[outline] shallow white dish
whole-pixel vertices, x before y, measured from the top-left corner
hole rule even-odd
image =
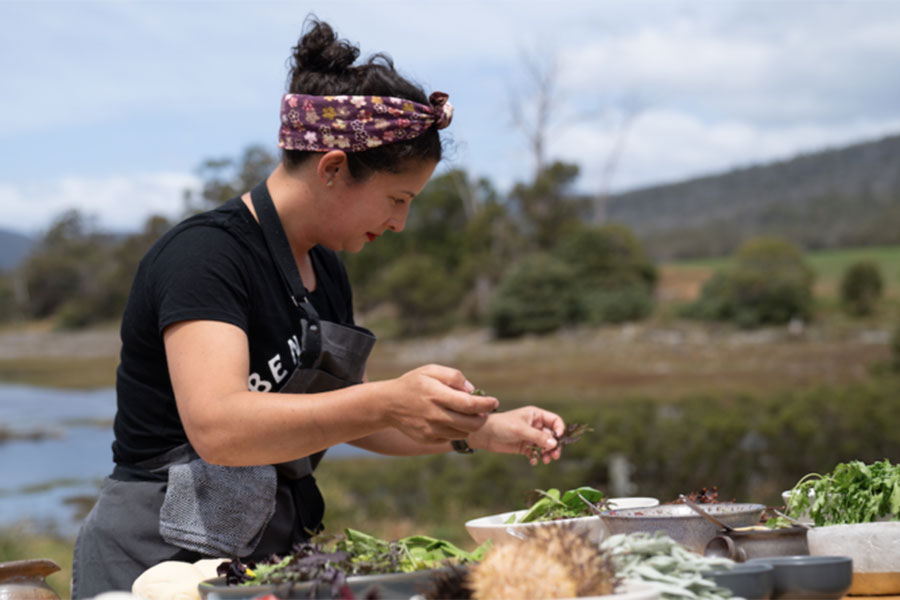
[[[577,600],[598,600],[602,599],[617,600],[657,600],[662,596],[659,588],[651,583],[638,580],[625,580],[619,587],[617,591],[611,594],[596,596],[581,596]],[[565,599],[568,600],[574,600],[576,599]]]
[[[594,515],[569,519],[512,524],[506,522],[513,516],[517,519],[526,513],[528,509],[524,509],[473,519],[466,522],[465,526],[470,535],[476,543],[481,544],[490,538],[494,544],[499,544],[514,540],[529,528],[564,525],[585,532],[591,540],[599,544],[608,534],[606,527],[600,518]],[[609,498],[609,505],[615,510],[631,508],[651,508],[659,505],[659,499],[647,497]]]

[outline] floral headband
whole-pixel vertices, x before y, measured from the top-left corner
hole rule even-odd
[[[281,125],[279,135],[279,147],[287,150],[320,151],[342,150],[346,152],[359,152],[394,142],[411,139],[423,134],[431,126],[441,129],[449,126],[454,109],[448,101],[448,94],[434,91],[429,98],[430,106],[400,98],[377,96],[316,96],[300,94],[284,94],[281,107]]]

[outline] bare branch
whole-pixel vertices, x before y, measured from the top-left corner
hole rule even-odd
[[[533,157],[535,172],[535,181],[546,165],[546,154],[547,140],[556,109],[558,105],[557,86],[560,71],[556,54],[550,54],[543,60],[534,53],[530,53],[523,49],[519,52],[526,80],[525,91],[512,91],[510,99],[510,112],[514,126],[525,136]]]
[[[644,108],[643,104],[635,94],[624,102],[624,114],[617,125],[612,146],[603,163],[601,170],[600,182],[594,200],[594,223],[600,225],[606,222],[609,197],[612,177],[623,153],[629,132],[634,123]]]

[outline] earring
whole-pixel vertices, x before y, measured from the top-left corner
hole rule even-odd
[[[331,187],[333,187],[333,183],[334,183],[333,179],[331,179],[327,181],[326,186],[330,188]]]

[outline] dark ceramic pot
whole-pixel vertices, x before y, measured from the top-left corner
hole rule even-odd
[[[708,556],[726,557],[737,562],[743,562],[749,559],[774,556],[808,555],[809,551],[807,540],[807,529],[799,526],[789,528],[773,529],[747,528],[728,531],[721,531],[707,543],[704,554]]]

